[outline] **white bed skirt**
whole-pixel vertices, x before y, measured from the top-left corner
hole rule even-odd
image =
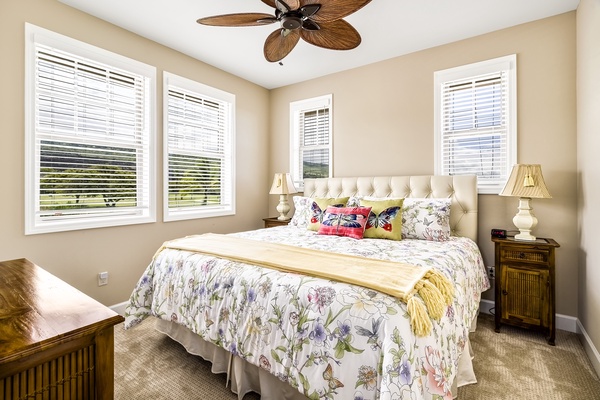
[[[205,341],[185,327],[176,323],[156,318],[156,329],[184,346],[188,353],[199,356],[212,363],[211,371],[216,374],[221,373],[227,373],[227,382],[231,384],[231,390],[238,395],[238,399],[242,400],[246,393],[255,392],[261,394],[261,400],[306,400],[305,396],[270,373],[252,364],[209,342]],[[469,339],[459,360],[459,368],[457,377],[453,384],[452,392],[456,399],[457,387],[477,382],[473,368],[471,343]],[[477,317],[472,321],[471,332],[476,328]]]

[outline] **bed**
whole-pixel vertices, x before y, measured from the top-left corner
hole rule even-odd
[[[203,248],[186,247],[190,238],[175,239],[161,247],[133,290],[126,312],[125,329],[132,328],[148,316],[156,316],[156,328],[180,343],[190,352],[211,361],[213,373],[228,373],[227,381],[240,400],[250,391],[261,393],[261,399],[447,399],[456,397],[457,386],[476,382],[471,360],[469,334],[475,327],[481,293],[490,287],[477,241],[477,192],[475,176],[394,176],[316,179],[305,179],[303,196],[294,196],[295,211],[290,225],[220,236],[199,235],[190,239],[231,241],[236,250],[215,255]],[[358,258],[365,259],[367,272],[379,270],[370,263],[381,262],[387,267],[404,266],[397,274],[414,273],[429,277],[438,286],[430,291],[407,290],[408,296],[386,294],[385,289],[364,287],[360,279],[343,280],[352,268],[342,265],[336,279],[330,278],[337,264],[349,264]],[[327,271],[321,276],[275,268],[261,260],[231,257],[245,252],[267,254],[279,259],[294,259],[296,251],[303,253],[302,263]],[[340,221],[348,221],[349,231],[330,232],[334,216],[339,229]],[[427,304],[425,317],[411,307]],[[395,273],[382,268],[383,274],[395,283]],[[329,265],[320,256],[335,253]],[[412,287],[432,287],[426,279]],[[375,232],[355,226],[357,219]],[[428,297],[447,300],[442,306]],[[289,251],[290,257],[283,257],[277,251]],[[449,281],[452,292],[442,290]],[[365,237],[355,236],[362,229]],[[439,286],[434,278],[443,277]]]

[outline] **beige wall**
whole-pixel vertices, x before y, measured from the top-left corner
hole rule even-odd
[[[271,170],[289,170],[288,110],[289,102],[329,93],[333,93],[334,176],[432,174],[434,169],[433,104],[433,71],[516,53],[518,69],[518,163],[541,163],[546,181],[553,198],[548,200],[533,200],[533,206],[540,223],[534,232],[537,236],[554,238],[561,246],[557,253],[557,313],[577,316],[578,249],[577,230],[576,169],[575,12],[565,14],[480,36],[278,89],[272,91],[271,112]],[[487,266],[494,264],[493,247],[489,237],[490,228],[514,229],[512,218],[516,212],[518,199],[480,194],[479,244]],[[483,297],[493,299],[492,290]]]
[[[578,317],[596,349],[600,349],[600,236],[596,230],[600,223],[600,212],[598,208],[600,201],[600,170],[598,161],[600,146],[600,34],[600,2],[596,0],[581,0],[577,12],[577,91],[578,155],[578,178],[579,238],[580,242],[579,255],[579,310]],[[600,374],[600,367],[597,352],[595,358],[588,346],[589,357],[596,362],[595,367]]]
[[[168,239],[201,232],[227,232],[259,228],[267,212],[266,195],[270,186],[268,168],[268,130],[269,92],[265,89],[85,14],[53,0],[1,0],[0,5],[0,158],[0,260],[28,258],[106,305],[111,305],[127,300],[135,283],[161,243]],[[162,223],[162,197],[157,191],[158,223],[28,236],[24,235],[24,28],[25,21],[157,67],[157,115],[162,114],[162,70],[168,71],[232,93],[236,95],[237,155],[237,215],[229,217],[200,219],[190,221]],[[96,273],[107,270],[110,275],[108,286],[97,287]],[[162,154],[162,118],[157,117],[158,155]],[[158,191],[162,186],[162,158],[158,157]]]

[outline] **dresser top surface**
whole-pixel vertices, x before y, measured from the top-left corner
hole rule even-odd
[[[0,363],[12,358],[19,354],[24,355],[37,349],[51,347],[66,341],[98,331],[121,322],[123,318],[115,312],[26,259],[18,259],[0,262]]]

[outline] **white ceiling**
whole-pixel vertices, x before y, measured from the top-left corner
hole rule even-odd
[[[318,48],[301,40],[288,56],[282,60],[283,66],[265,61],[263,54],[264,40],[279,26],[275,24],[252,27],[213,27],[196,24],[198,18],[214,15],[245,12],[259,12],[272,14],[275,10],[259,0],[108,0],[96,1],[84,0],[58,0],[63,3],[95,16],[211,65],[269,89],[303,81],[497,30],[577,9],[578,0],[375,0],[345,19],[358,30],[362,38],[361,46],[349,51],[337,51]]]

